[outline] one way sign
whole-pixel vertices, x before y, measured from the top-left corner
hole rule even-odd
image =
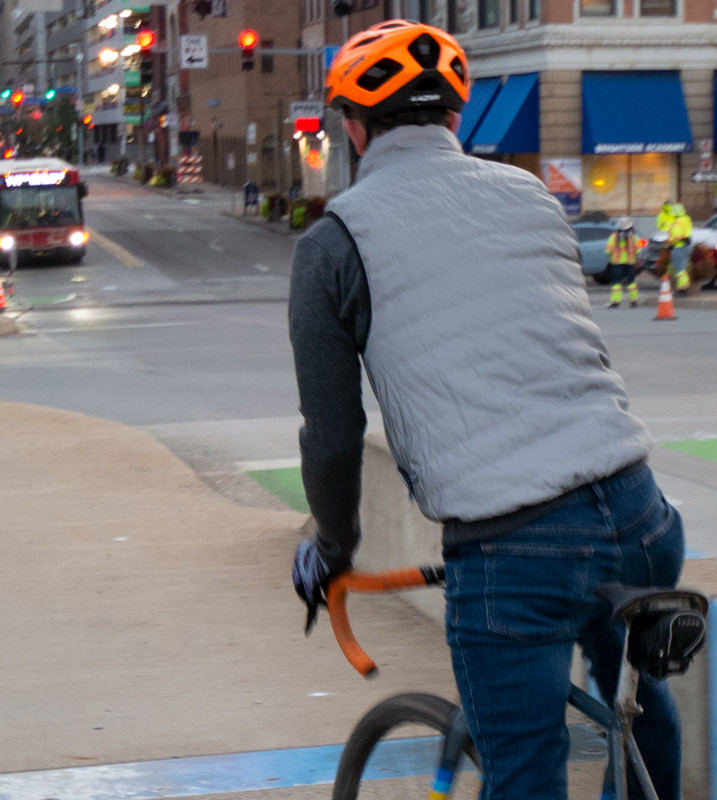
[[[180,38],[180,45],[181,51],[180,66],[182,69],[191,68],[207,68],[208,64],[208,57],[207,36],[203,34],[195,35],[182,35]]]

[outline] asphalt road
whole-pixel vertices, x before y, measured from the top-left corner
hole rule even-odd
[[[244,478],[247,462],[294,463],[298,457],[297,434],[300,423],[286,318],[289,272],[296,235],[285,227],[232,216],[232,192],[208,185],[200,194],[144,188],[129,179],[102,174],[88,176],[87,221],[94,233],[87,258],[81,266],[29,267],[17,273],[16,294],[24,336],[4,338],[4,379],[0,387],[0,398],[64,408],[148,429],[203,476],[206,482],[234,500],[275,504],[275,499]],[[717,437],[717,376],[715,348],[717,293],[702,294],[701,309],[678,306],[676,321],[654,322],[657,281],[642,275],[642,307],[605,310],[608,288],[587,281],[596,320],[603,330],[614,365],[625,379],[635,412],[644,418],[658,441]],[[709,502],[678,484],[675,499],[687,508],[701,508]],[[364,392],[372,430],[381,430],[375,402],[369,389]],[[711,476],[704,474],[697,479],[710,486]],[[705,529],[701,513],[697,530]]]

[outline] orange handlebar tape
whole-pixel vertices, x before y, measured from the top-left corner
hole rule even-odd
[[[376,674],[378,670],[376,663],[362,649],[353,633],[349,622],[346,603],[346,596],[348,591],[379,593],[426,585],[427,579],[423,572],[416,566],[377,573],[363,573],[350,570],[340,574],[329,583],[327,594],[327,606],[334,635],[344,655],[351,665],[364,677],[370,677]]]

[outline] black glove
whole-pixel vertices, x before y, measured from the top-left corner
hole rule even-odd
[[[307,606],[307,616],[305,630],[305,635],[309,634],[318,614],[319,605],[326,604],[324,591],[332,574],[319,554],[313,539],[305,539],[299,545],[296,551],[292,571],[292,577],[295,589],[297,593]]]

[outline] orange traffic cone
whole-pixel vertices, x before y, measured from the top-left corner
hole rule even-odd
[[[0,279],[0,312],[4,311],[7,305],[6,297],[4,289],[4,283],[1,277]]]
[[[668,275],[664,275],[661,281],[658,299],[657,312],[655,320],[675,320],[674,306],[670,279]]]

